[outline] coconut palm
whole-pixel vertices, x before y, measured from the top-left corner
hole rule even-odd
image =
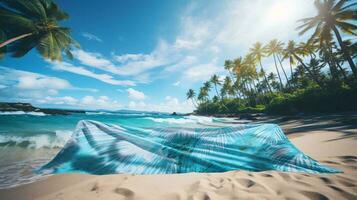
[[[284,48],[284,58],[288,58],[290,59],[290,63],[292,63],[292,61],[297,60],[304,68],[309,74],[312,79],[321,87],[323,86],[322,82],[317,78],[319,77],[314,76],[314,75],[311,70],[307,67],[303,61],[298,55],[301,51],[302,50],[298,47],[297,47],[295,42],[290,40],[287,46],[285,50]]]
[[[267,79],[266,74],[261,61],[262,59],[265,55],[265,50],[260,42],[256,42],[250,50],[250,54],[246,57],[249,61],[250,60],[249,56],[251,55],[257,62],[259,62],[261,70],[264,74],[264,78],[270,92],[272,92],[271,87]]]
[[[189,89],[187,93],[186,94],[186,98],[191,100],[194,106],[197,108],[197,103],[195,99],[196,95],[195,91],[193,89]]]
[[[283,88],[283,85],[279,70],[278,69],[277,63],[276,60],[276,54],[280,53],[282,48],[282,44],[276,39],[272,39],[265,47],[267,56],[273,56],[275,66],[279,80],[281,89]]]
[[[290,70],[291,74],[291,78],[293,78],[293,65],[297,64],[296,63],[296,59],[292,53],[291,52],[296,48],[295,45],[296,45],[294,41],[292,40],[291,39],[288,43],[286,48],[284,49],[283,50],[282,55],[283,55],[282,59],[285,60],[285,59],[289,59]]]
[[[357,34],[356,32],[357,26],[353,23],[350,22],[357,19],[357,11],[352,9],[357,3],[347,4],[350,2],[347,0],[340,0],[336,2],[335,0],[315,0],[314,4],[318,12],[317,16],[301,19],[300,22],[304,23],[297,28],[301,30],[299,33],[301,35],[305,33],[311,29],[316,28],[310,39],[319,38],[321,41],[330,39],[330,34],[332,31],[335,35],[345,58],[348,62],[353,73],[355,78],[357,79],[357,69],[355,63],[354,63],[346,46],[343,42],[341,35],[339,31],[340,30],[347,34],[356,36]]]
[[[229,60],[225,60],[224,67],[228,72],[230,76],[231,80],[234,80],[234,76],[233,73],[235,66],[235,65],[234,61]]]
[[[208,101],[208,92],[207,88],[203,87],[201,87],[199,91],[198,97],[197,98],[200,102],[201,103],[206,102],[204,101]]]
[[[52,60],[62,60],[62,53],[64,53],[70,58],[72,58],[71,50],[72,46],[79,47],[78,43],[74,41],[70,35],[70,28],[60,26],[59,22],[69,18],[68,14],[60,9],[52,0],[0,0],[0,52],[10,53],[13,57],[19,57],[23,56],[35,47],[44,58]]]
[[[218,92],[217,85],[221,85],[221,81],[219,79],[218,75],[214,74],[213,76],[212,74],[210,81],[214,86],[217,96],[218,97],[220,96]],[[220,98],[223,99],[223,97]]]

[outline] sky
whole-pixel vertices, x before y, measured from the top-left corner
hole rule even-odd
[[[213,73],[222,77],[227,74],[223,66],[225,60],[245,55],[254,42],[266,43],[275,38],[285,42],[292,40],[301,41],[307,38],[298,36],[296,29],[298,19],[316,15],[312,0],[219,0],[199,0],[195,1],[183,0],[170,1],[162,0],[143,1],[137,0],[108,0],[104,1],[88,0],[54,0],[58,5],[70,15],[70,19],[60,24],[72,28],[72,37],[81,44],[81,48],[73,50],[74,60],[65,59],[61,62],[52,62],[45,60],[34,50],[21,58],[6,57],[0,61],[0,101],[21,102],[29,102],[36,106],[50,108],[62,108],[95,110],[99,109],[112,110],[129,109],[147,111],[174,112],[191,112],[194,108],[192,102],[186,99],[186,91],[191,88],[197,91],[204,81],[208,80]],[[273,59],[267,58],[262,61],[266,71],[273,72]]]

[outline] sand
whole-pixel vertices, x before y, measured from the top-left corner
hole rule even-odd
[[[245,199],[294,199],[298,200],[311,199],[321,200],[332,199],[357,199],[357,128],[353,123],[347,124],[328,118],[305,118],[279,122],[290,139],[298,148],[313,158],[326,165],[343,170],[341,174],[319,174],[285,173],[274,171],[257,172],[235,171],[220,173],[196,173],[165,175],[129,175],[125,174],[100,176],[71,174],[55,175],[37,182],[13,188],[0,190],[0,200],[45,199],[59,199],[68,200],[81,199],[90,200],[94,199],[117,200],[124,199],[131,200],[140,199],[167,200],[171,199],[180,200]]]

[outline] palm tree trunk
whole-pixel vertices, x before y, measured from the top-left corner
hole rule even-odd
[[[216,90],[217,97],[220,97],[219,93],[218,92],[216,84],[214,84],[215,92]],[[223,98],[221,98],[221,99],[222,99]]]
[[[264,78],[270,92],[271,94],[272,92],[272,90],[267,78],[264,70],[262,66],[261,60],[259,60],[260,66],[262,71],[264,75]]]
[[[275,66],[278,76],[281,87],[281,89],[283,89],[283,85],[279,70],[278,69],[276,61],[275,55],[273,52],[273,55]]]
[[[322,88],[323,86],[322,82],[316,77],[314,75],[311,71],[304,63],[300,57],[298,57],[295,53],[294,56],[305,69],[309,74],[314,81]]]
[[[340,46],[342,51],[345,58],[348,62],[355,78],[357,79],[357,69],[347,49],[342,40],[341,36],[339,32],[335,26],[332,27],[332,28],[335,34]]]
[[[12,38],[5,41],[1,43],[0,44],[0,48],[1,48],[11,43],[24,38],[30,36],[34,34],[32,33],[25,33],[27,34],[23,34]]]
[[[191,98],[192,103],[195,107],[196,109],[198,107],[194,99],[195,98]]]
[[[287,83],[288,85],[289,83],[288,78],[286,72],[283,67],[282,62],[278,54],[277,56],[278,60],[280,64],[282,70],[286,79]]]
[[[346,82],[347,83],[348,82],[348,78],[345,72],[341,66],[337,61],[336,64],[338,68],[341,72],[342,76],[343,74],[344,79]]]

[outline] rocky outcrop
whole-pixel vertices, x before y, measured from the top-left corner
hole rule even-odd
[[[19,103],[21,102],[16,103],[4,102],[0,102],[0,112],[13,112],[17,111],[32,112],[41,112],[46,114],[57,115],[68,115],[74,113],[85,113],[85,111],[81,110],[73,110],[59,109],[55,109],[39,108],[35,107],[29,103]]]

